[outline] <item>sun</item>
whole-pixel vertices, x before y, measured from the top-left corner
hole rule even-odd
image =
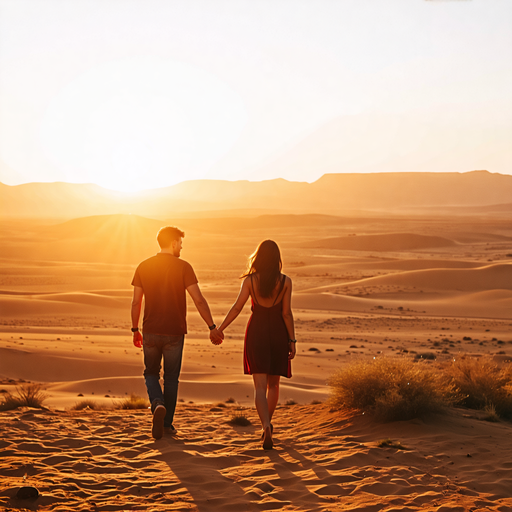
[[[229,85],[210,72],[188,64],[151,57],[141,57],[107,62],[88,71],[71,82],[54,97],[47,110],[40,128],[40,142],[48,159],[64,173],[68,182],[92,182],[113,190],[130,191],[167,186],[186,180],[204,177],[213,164],[228,151],[239,137],[247,119],[247,113],[242,99]]]

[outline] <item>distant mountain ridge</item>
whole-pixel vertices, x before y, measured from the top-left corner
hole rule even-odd
[[[30,183],[22,185],[10,186],[0,183],[0,218],[56,218],[69,219],[81,216],[127,213],[164,218],[187,212],[252,209],[270,212],[295,213],[340,213],[347,210],[386,210],[410,207],[480,207],[500,205],[503,212],[509,210],[503,205],[512,204],[512,175],[505,175],[483,171],[474,171],[465,173],[406,173],[326,174],[314,183],[296,182],[279,179],[258,182],[242,181],[200,180],[183,182],[166,188],[144,191],[130,195],[108,190],[93,184],[47,183]]]

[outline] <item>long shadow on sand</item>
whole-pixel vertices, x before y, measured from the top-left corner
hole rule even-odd
[[[322,497],[315,493],[315,485],[308,489],[307,474],[311,472],[318,488],[318,480],[325,480],[331,476],[328,471],[305,457],[289,446],[277,445],[274,450],[265,451],[260,448],[257,440],[240,438],[236,434],[226,443],[226,437],[216,442],[214,438],[209,439],[185,440],[178,438],[165,438],[154,447],[162,454],[156,458],[166,463],[177,478],[187,490],[199,511],[210,511],[216,509],[226,511],[278,510],[286,506],[298,507],[299,510],[317,511],[326,510],[325,506],[334,502],[334,497]]]

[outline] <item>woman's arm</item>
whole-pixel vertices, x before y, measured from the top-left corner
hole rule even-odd
[[[291,280],[287,275],[285,286],[285,292],[283,298],[283,305],[282,312],[283,318],[288,332],[289,340],[295,340],[295,336],[294,321],[293,314],[291,308],[292,282]],[[289,359],[294,359],[296,352],[296,343],[292,342],[289,342]]]
[[[237,299],[226,316],[222,323],[218,329],[222,332],[226,328],[236,319],[242,310],[250,295],[249,285],[247,277],[243,282]]]

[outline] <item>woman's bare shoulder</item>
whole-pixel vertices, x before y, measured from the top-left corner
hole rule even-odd
[[[253,280],[256,274],[253,273],[243,278],[242,287],[247,288],[251,290],[252,288]]]

